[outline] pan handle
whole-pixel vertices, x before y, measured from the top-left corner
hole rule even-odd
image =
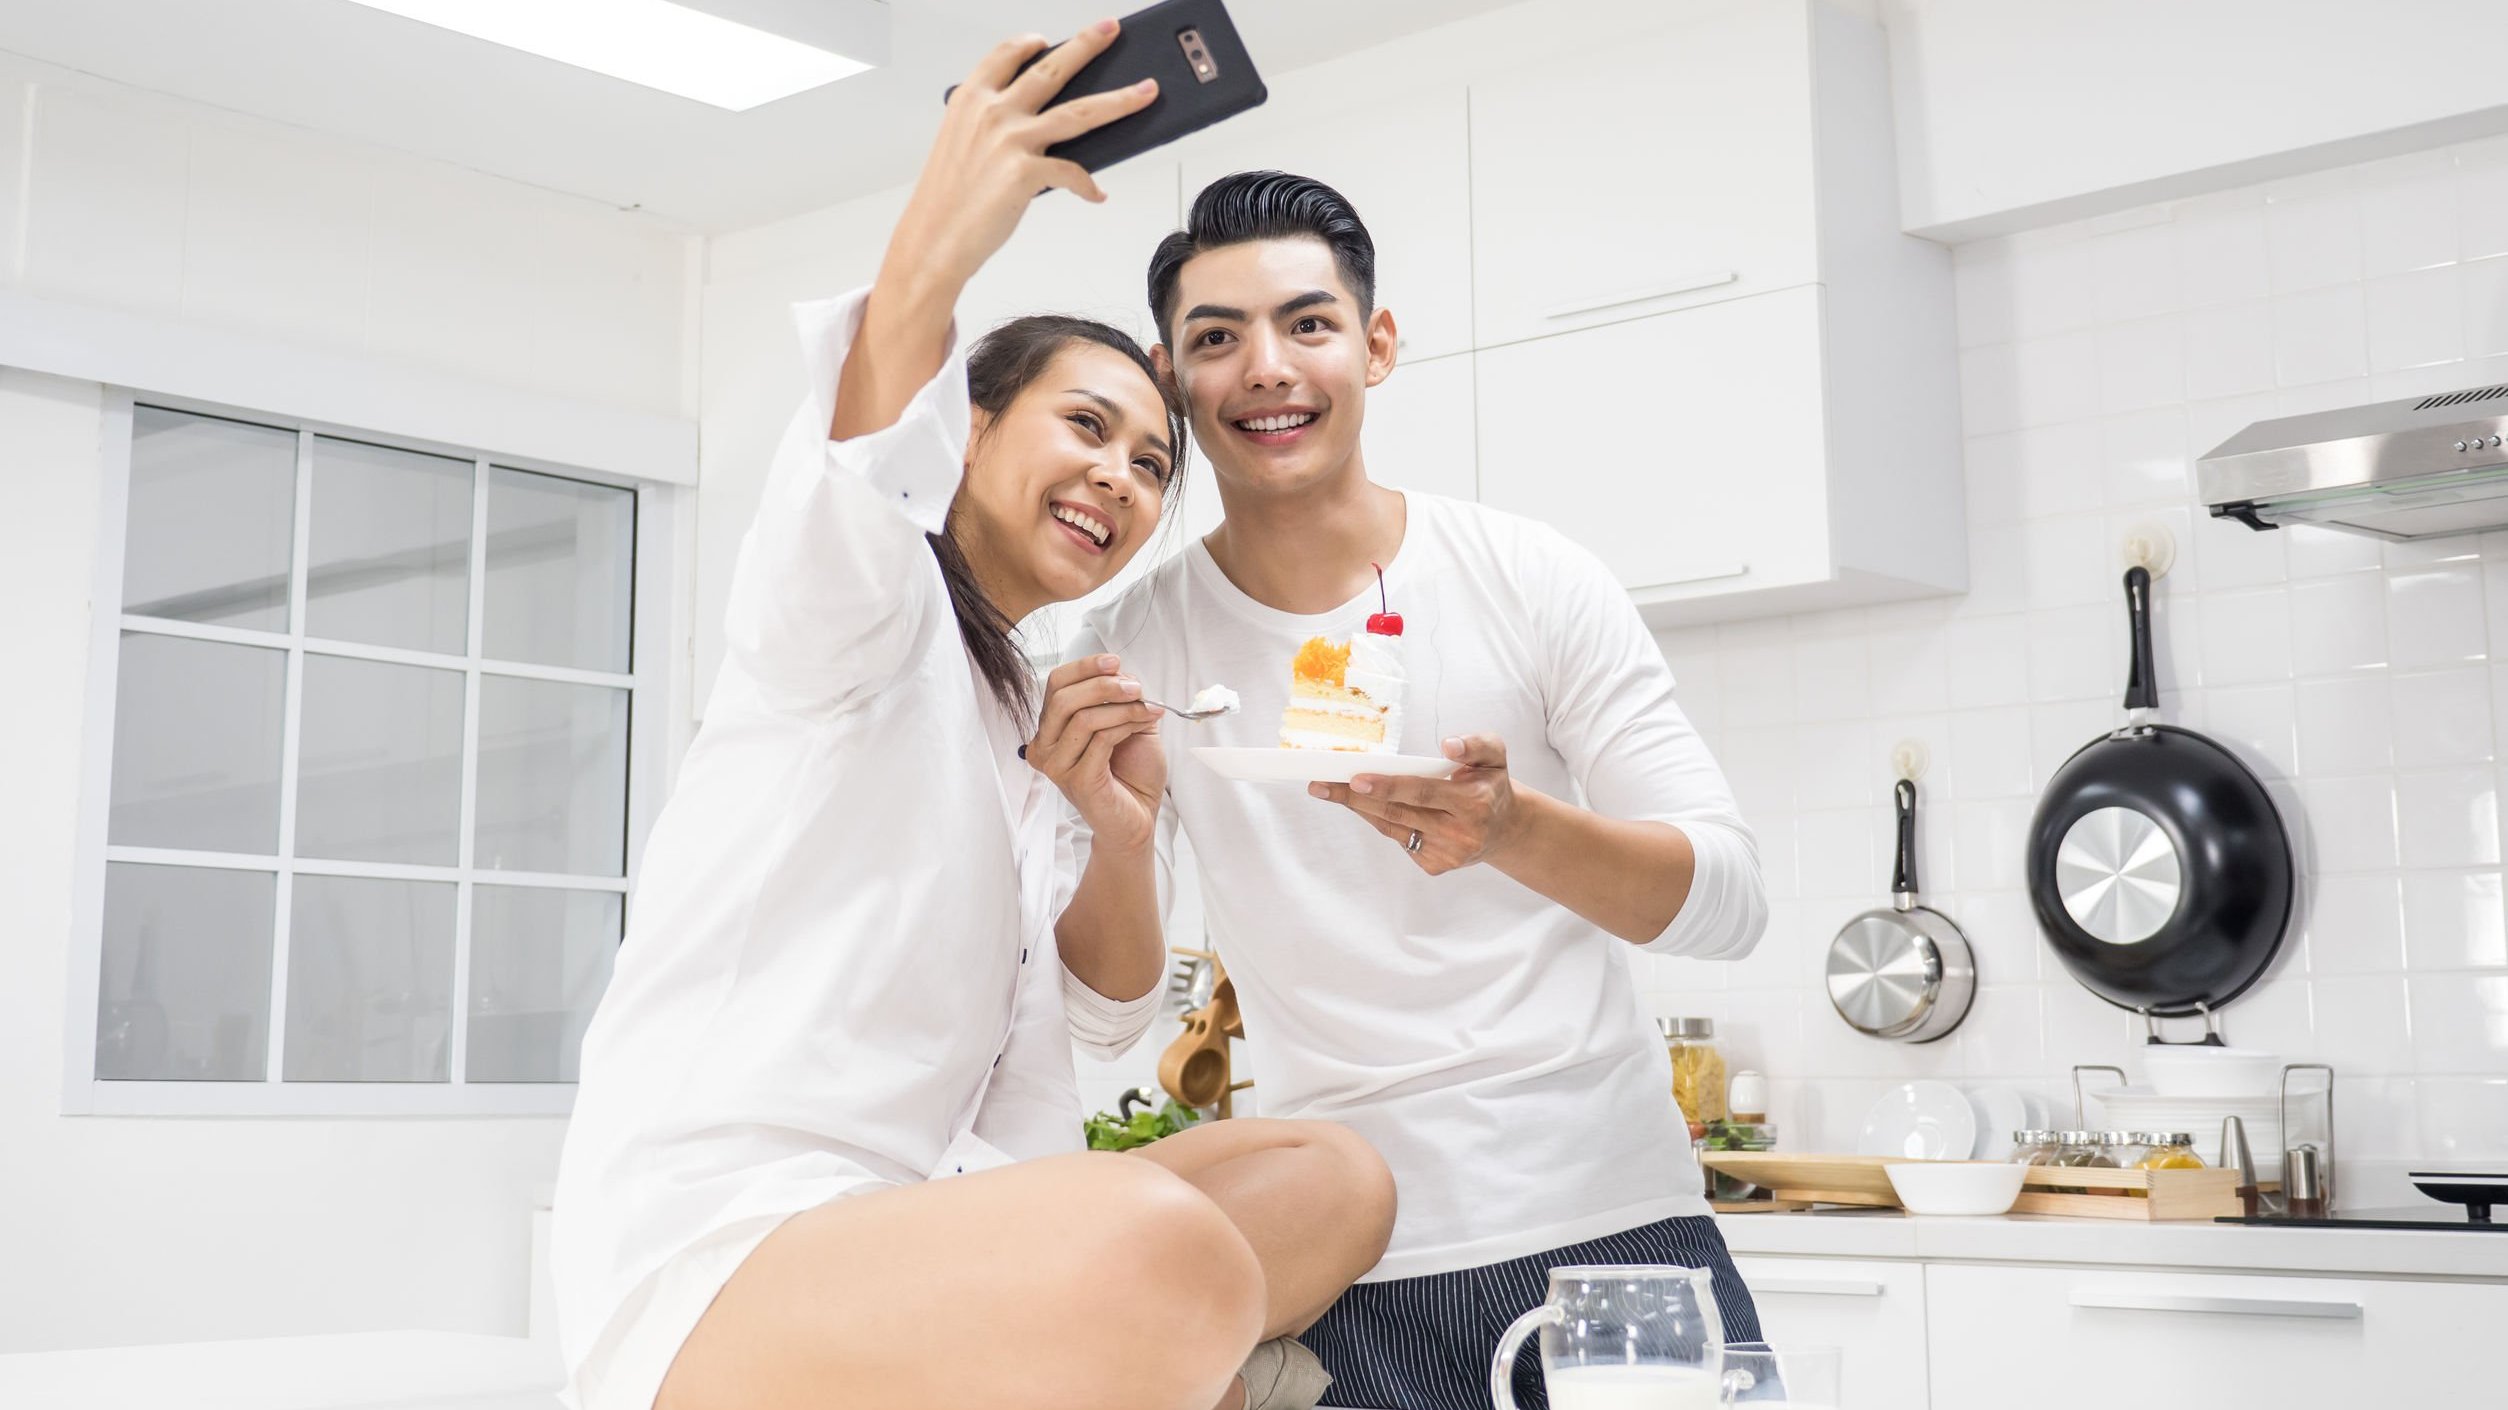
[[[2126,570],[2123,579],[2129,612],[2131,656],[2124,706],[2128,711],[2156,709],[2159,703],[2159,692],[2154,661],[2150,609],[2151,573],[2138,564]]]
[[[1913,908],[1918,888],[1916,867],[1914,821],[1916,790],[1913,780],[1901,778],[1895,785],[1896,837],[1892,891],[1897,909],[1904,911]]]

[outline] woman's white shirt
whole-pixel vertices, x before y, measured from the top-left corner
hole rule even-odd
[[[1081,1147],[1065,992],[1052,924],[1073,886],[1059,794],[1015,755],[1026,729],[996,706],[967,654],[926,532],[940,532],[963,473],[970,424],[965,365],[957,346],[892,427],[843,442],[828,440],[834,394],[866,300],[859,292],[797,307],[810,393],[781,442],[735,569],[726,620],[727,657],[671,798],[651,831],[614,975],[583,1042],[579,1091],[559,1170],[553,1252],[561,1340],[572,1372],[634,1296],[674,1255],[741,1228],[760,1238],[776,1221],[845,1194]],[[1095,1001],[1083,1043],[1096,1048],[1136,1027],[1136,1005]]]

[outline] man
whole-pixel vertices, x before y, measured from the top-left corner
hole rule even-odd
[[[1232,782],[1183,756],[1170,768],[1162,857],[1180,824],[1201,863],[1206,914],[1241,997],[1261,1111],[1344,1122],[1384,1153],[1400,1204],[1387,1256],[1303,1336],[1335,1380],[1333,1402],[1421,1410],[1482,1403],[1491,1351],[1507,1322],[1544,1298],[1547,1268],[1568,1263],[1671,1263],[1712,1268],[1728,1341],[1756,1338],[1756,1316],[1704,1204],[1662,1046],[1639,1012],[1622,950],[1735,959],[1756,943],[1767,913],[1755,848],[1718,768],[1674,701],[1672,676],[1631,602],[1596,558],[1543,525],[1471,504],[1388,489],[1369,480],[1361,441],[1367,392],[1395,369],[1394,315],[1373,305],[1374,246],[1350,203],[1321,182],[1260,171],[1215,181],[1152,258],[1149,281],[1160,365],[1182,389],[1226,512],[1222,525],[1087,622],[1073,652],[1116,654],[1150,699],[1181,700],[1213,682],[1241,692],[1241,713],[1163,732],[1167,745],[1276,745],[1292,655],[1309,636],[1346,641],[1385,605],[1404,619],[1403,751],[1452,760],[1451,779],[1369,777],[1309,788]],[[1082,889],[1062,923],[1146,956],[1157,942],[1157,898]],[[1525,1404],[1540,1404],[1533,1357],[1517,1368]]]

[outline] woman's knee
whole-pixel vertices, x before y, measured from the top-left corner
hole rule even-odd
[[[1099,1242],[1106,1264],[1092,1286],[1116,1291],[1123,1318],[1139,1333],[1165,1328],[1154,1335],[1161,1345],[1198,1344],[1232,1368],[1259,1336],[1265,1315],[1265,1278],[1255,1252],[1225,1213],[1209,1198],[1184,1179],[1146,1160],[1100,1160],[1096,1192],[1110,1237]]]
[[[1385,1161],[1372,1144],[1346,1126],[1326,1121],[1297,1121],[1301,1141],[1330,1155],[1335,1172],[1334,1184],[1341,1197],[1344,1217],[1364,1242],[1370,1242],[1379,1255],[1388,1239],[1398,1206],[1397,1184]]]

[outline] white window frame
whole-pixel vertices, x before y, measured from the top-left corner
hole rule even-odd
[[[643,847],[668,786],[680,683],[674,680],[678,534],[685,487],[258,410],[108,386],[103,419],[101,494],[95,560],[63,1068],[63,1114],[114,1116],[546,1116],[571,1112],[575,1083],[466,1082],[471,902],[475,886],[519,883],[621,894],[629,920]],[[160,634],[289,650],[280,789],[281,816],[266,1076],[255,1082],[102,1079],[95,1074],[106,864],[121,861],[273,871],[267,859],[107,844],[120,637],[127,624]],[[292,857],[310,525],[308,458],[317,435],[459,458],[474,464],[466,651],[460,656],[314,638],[310,649],[320,654],[464,671],[465,699],[459,853],[454,867],[310,860]],[[298,435],[289,629],[277,632],[124,617],[122,602],[134,408],[141,404],[290,430]],[[290,1082],[282,1080],[292,880],[296,875],[351,875],[457,883],[455,962],[452,979],[447,1082]],[[474,868],[473,857],[480,684],[482,674],[625,688],[630,691],[626,863],[622,877],[598,878]],[[630,670],[623,674],[480,660],[485,592],[485,495],[477,491],[493,466],[630,489],[636,495]]]

